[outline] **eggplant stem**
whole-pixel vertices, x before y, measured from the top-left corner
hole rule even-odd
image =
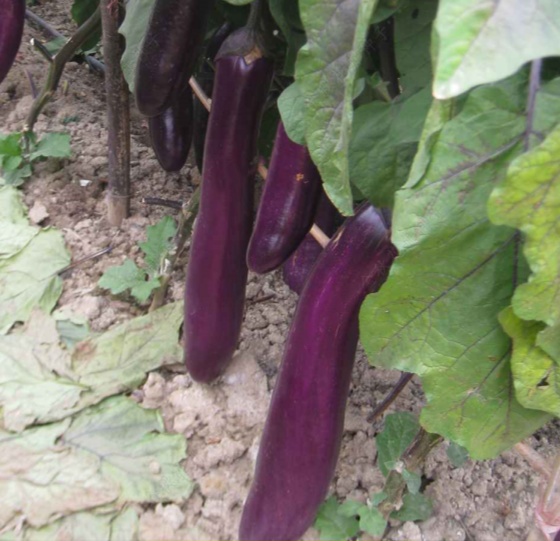
[[[33,132],[33,128],[41,111],[51,99],[59,84],[66,63],[74,56],[76,52],[94,32],[98,30],[101,18],[100,10],[98,7],[93,14],[85,21],[59,51],[51,60],[49,69],[46,80],[40,93],[33,102],[24,126],[23,131],[26,138]]]
[[[211,100],[206,94],[198,82],[193,76],[189,80],[189,84],[193,92],[208,112],[211,108]]]
[[[166,292],[170,282],[172,274],[178,259],[185,247],[187,241],[190,237],[196,216],[198,212],[200,196],[200,188],[197,188],[187,204],[183,205],[181,214],[179,220],[175,242],[175,248],[169,259],[170,263],[167,267],[166,273],[161,278],[161,285],[155,290],[151,305],[148,312],[152,312],[164,304]]]
[[[402,462],[404,468],[409,471],[417,471],[433,448],[443,441],[442,437],[436,434],[426,432],[424,429],[420,428],[419,432],[412,443],[402,456],[400,461]],[[402,475],[395,470],[391,470],[386,480],[383,490],[388,496],[379,506],[379,510],[384,517],[388,519],[391,513],[399,506],[406,487],[406,483]]]

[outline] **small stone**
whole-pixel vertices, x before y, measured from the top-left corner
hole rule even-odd
[[[40,201],[35,201],[32,207],[29,211],[29,217],[32,223],[39,224],[50,216],[45,206]]]

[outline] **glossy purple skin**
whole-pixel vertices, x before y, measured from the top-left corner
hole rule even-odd
[[[214,79],[214,71],[213,64],[215,57],[224,41],[232,31],[232,25],[227,21],[215,32],[208,43],[200,69],[196,74],[196,78],[201,88],[208,96],[212,95]],[[202,173],[202,168],[204,149],[209,113],[197,97],[194,97],[193,122],[194,127],[193,134],[193,148],[196,166]]]
[[[249,64],[240,56],[225,56],[217,60],[214,90],[205,147],[200,206],[193,235],[185,289],[185,362],[188,371],[197,382],[209,382],[219,376],[231,359],[237,346],[243,315],[247,269],[245,258],[252,227],[255,162],[259,126],[274,67],[269,59],[260,58]]]
[[[191,144],[193,132],[193,95],[189,86],[185,83],[184,90],[173,99],[171,106],[161,114],[148,119],[151,144],[159,163],[164,170],[170,172],[179,171],[186,162]]]
[[[12,65],[18,52],[22,37],[24,24],[25,10],[25,0],[0,0],[0,84],[4,80]]]
[[[290,256],[282,267],[283,278],[285,283],[296,293],[300,294],[304,286],[308,276],[315,263],[323,250],[322,246],[315,240],[311,234],[307,234],[296,250]],[[314,217],[314,222],[329,238],[335,232],[337,224],[342,219],[339,213],[324,192],[322,192],[319,201]]]
[[[188,80],[192,74],[204,36],[208,14],[213,4],[212,0],[156,0],[138,61],[135,86],[135,95],[137,107],[142,114],[149,117],[162,114],[170,105],[177,86]]]
[[[389,234],[381,215],[368,203],[342,226],[322,253],[300,297],[289,333],[282,363],[273,394],[259,450],[254,479],[242,513],[239,537],[240,541],[296,541],[313,522],[318,508],[326,496],[337,462],[343,430],[344,416],[358,336],[358,310],[367,293],[380,287],[385,279],[396,252],[389,239]]]
[[[248,265],[251,270],[258,273],[266,273],[280,266],[299,245],[309,230],[313,222],[313,216],[319,199],[321,184],[319,172],[313,163],[306,147],[293,142],[288,138],[281,121],[278,126],[269,168],[261,199],[253,232],[248,249],[247,258]]]

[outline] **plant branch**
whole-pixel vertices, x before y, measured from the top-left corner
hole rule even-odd
[[[189,84],[193,92],[208,112],[210,111],[211,105],[211,100],[206,94],[198,82],[193,76],[189,80]]]
[[[371,422],[375,421],[379,417],[380,417],[397,398],[414,376],[415,375],[411,373],[404,372],[400,374],[400,378],[380,404],[379,403],[372,413],[368,417],[368,421]]]
[[[394,18],[390,17],[378,25],[377,24],[375,39],[379,56],[380,70],[381,77],[387,84],[387,89],[391,100],[400,94],[399,77],[396,61],[394,42]]]
[[[413,442],[405,452],[401,459],[404,469],[410,471],[414,471],[418,470],[430,451],[444,439],[436,434],[432,434],[425,431],[421,428]],[[389,496],[377,507],[383,516],[388,519],[390,515],[400,504],[406,487],[406,483],[402,475],[397,470],[392,470],[387,477],[383,491]]]
[[[66,39],[65,36],[52,27],[45,21],[28,9],[26,9],[25,15],[26,19],[34,24],[38,27],[46,32],[50,36],[54,38],[59,38]],[[88,64],[93,70],[102,74],[105,72],[105,68],[104,64],[95,58],[89,55],[85,55],[85,59]]]
[[[74,56],[76,52],[98,28],[100,20],[100,11],[99,7],[78,29],[75,33],[52,59],[46,80],[40,93],[33,103],[24,126],[23,131],[26,137],[33,132],[33,128],[41,111],[52,98],[59,84],[66,63]]]
[[[56,273],[60,275],[88,261],[95,259],[104,255],[111,252],[113,247],[108,245],[108,247],[94,253],[85,256],[73,262]]]
[[[148,205],[152,205],[161,206],[178,210],[180,210],[183,208],[183,204],[179,201],[159,198],[155,197],[142,197],[141,202]]]
[[[520,442],[514,445],[513,450],[527,461],[533,469],[545,477],[549,478],[551,474],[551,469],[547,462],[543,459],[541,455],[524,442]]]
[[[160,279],[161,285],[155,290],[152,302],[148,312],[152,312],[163,305],[172,274],[177,262],[185,247],[187,241],[190,237],[195,218],[198,212],[200,196],[200,188],[197,188],[186,205],[183,206],[183,210],[180,216],[177,232],[175,239],[175,247],[173,252],[170,256],[170,261],[166,272]]]
[[[106,66],[105,86],[106,90],[108,141],[108,176],[109,180],[107,197],[108,209],[107,217],[110,225],[119,226],[124,218],[128,217],[130,210],[130,127],[129,94],[128,87],[123,75],[120,62],[124,49],[124,38],[117,32],[122,19],[122,10],[118,2],[111,0],[101,0],[101,10],[103,53]]]

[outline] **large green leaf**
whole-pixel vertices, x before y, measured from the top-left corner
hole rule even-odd
[[[192,493],[193,485],[179,464],[186,456],[186,443],[182,435],[172,434],[161,434],[164,430],[163,421],[159,412],[142,408],[127,397],[117,396],[108,399],[97,405],[87,409],[77,415],[61,438],[61,444],[70,447],[88,458],[93,457],[97,459],[99,470],[104,477],[117,483],[120,488],[119,501],[154,502],[185,499]]]
[[[127,508],[121,512],[102,513],[84,512],[73,513],[41,528],[24,528],[18,535],[14,537],[12,541],[71,541],[85,538],[83,533],[87,531],[87,541],[138,541],[138,517],[133,508]],[[0,537],[0,541],[4,541],[4,537]]]
[[[111,395],[129,391],[141,384],[148,372],[166,364],[179,362],[183,353],[178,343],[178,334],[183,312],[181,303],[173,303],[142,317],[130,320],[96,337],[91,337],[77,344],[71,355],[61,346],[54,318],[41,318],[40,323],[19,334],[0,338],[0,403],[3,425],[10,430],[21,430],[35,422],[50,422],[65,418]]]
[[[505,1],[481,0],[440,0],[435,26],[439,47],[435,69],[434,96],[440,100],[456,96],[480,84],[497,81],[514,73],[525,63],[536,58],[560,55],[560,5],[557,0],[511,0]]]
[[[13,529],[24,521],[31,526],[38,527],[45,525],[59,516],[114,502],[120,491],[116,481],[102,475],[99,466],[100,459],[92,454],[87,454],[57,442],[71,422],[67,420],[61,422],[27,430],[20,434],[11,433],[0,430],[0,494],[2,494],[2,506],[0,506],[0,532],[4,529]]]
[[[284,63],[284,75],[289,76],[293,76],[295,62],[297,53],[306,40],[305,32],[302,26],[298,9],[298,3],[292,0],[269,0],[269,5],[270,11],[274,19],[280,28],[287,44],[286,57]]]
[[[483,87],[472,92],[459,113],[443,124],[435,139],[425,138],[422,144],[430,144],[430,159],[423,161],[423,174],[412,179],[397,193],[393,225],[393,240],[400,254],[393,267],[388,281],[379,292],[368,297],[361,310],[361,337],[372,363],[417,373],[421,377],[427,400],[420,422],[428,431],[438,433],[466,447],[474,458],[491,458],[532,432],[550,417],[544,413],[525,409],[515,399],[510,367],[510,340],[501,329],[497,314],[510,303],[514,287],[514,271],[522,278],[516,255],[516,235],[512,229],[491,225],[486,214],[486,203],[491,191],[504,178],[508,165],[522,151],[525,132],[526,77],[516,77],[498,85]],[[546,105],[546,115],[536,114],[537,131],[548,132],[560,116],[560,104],[546,96],[546,91],[537,98],[537,111]]]
[[[161,502],[188,498],[194,486],[178,463],[185,458],[185,439],[179,435],[163,434],[163,420],[157,411],[143,409],[128,397],[118,396],[109,399],[80,413],[74,418],[26,430],[19,434],[0,431],[0,492],[4,498],[0,511],[0,529],[13,529],[24,521],[28,525],[38,528],[46,525],[59,517],[102,506],[105,513],[118,509],[128,501]],[[118,522],[111,524],[111,540],[118,539],[113,533],[122,532],[123,525],[134,526],[133,516],[121,517]],[[88,519],[83,516],[68,520],[62,525],[71,530]],[[46,533],[59,531],[54,524]],[[30,539],[42,539],[38,534]]]
[[[526,235],[523,250],[532,272],[528,282],[518,287],[513,298],[513,307],[517,316],[527,320],[538,320],[550,325],[560,324],[560,124],[539,146],[521,156],[511,164],[506,178],[502,184],[495,189],[489,203],[490,218],[497,224],[505,224],[519,229]]]
[[[154,0],[129,0],[126,5],[126,11],[124,20],[119,29],[119,33],[125,37],[126,44],[124,53],[121,58],[121,66],[123,74],[131,92],[134,93],[136,68],[142,45],[154,4]]]
[[[8,258],[14,255],[26,246],[31,239],[39,233],[39,228],[31,226],[28,223],[26,207],[23,204],[21,194],[12,186],[0,187],[0,259]]]
[[[361,59],[368,28],[377,0],[302,0],[299,5],[301,18],[307,35],[307,44],[299,50],[296,65],[296,79],[304,99],[306,140],[310,153],[322,176],[327,194],[343,214],[349,215],[353,213],[349,174],[348,152],[352,127],[353,112],[352,103],[357,72]]]
[[[395,191],[406,181],[419,141],[426,115],[430,107],[431,99],[430,89],[426,88],[407,99],[398,99],[391,103],[376,101],[360,107],[356,110],[349,156],[351,180],[370,201],[377,206],[392,206]]]
[[[62,234],[54,229],[42,229],[25,246],[25,247],[11,257],[0,259],[0,334],[6,333],[17,321],[25,321],[29,316],[34,308],[40,308],[49,313],[54,307],[62,291],[62,281],[57,273],[69,264],[70,258],[65,246]]]
[[[499,315],[502,326],[513,342],[513,349],[511,362],[517,400],[525,407],[545,411],[560,417],[560,366],[542,349],[536,345],[537,336],[544,326],[542,323],[525,321],[519,318],[514,314],[512,308],[508,307]]]

